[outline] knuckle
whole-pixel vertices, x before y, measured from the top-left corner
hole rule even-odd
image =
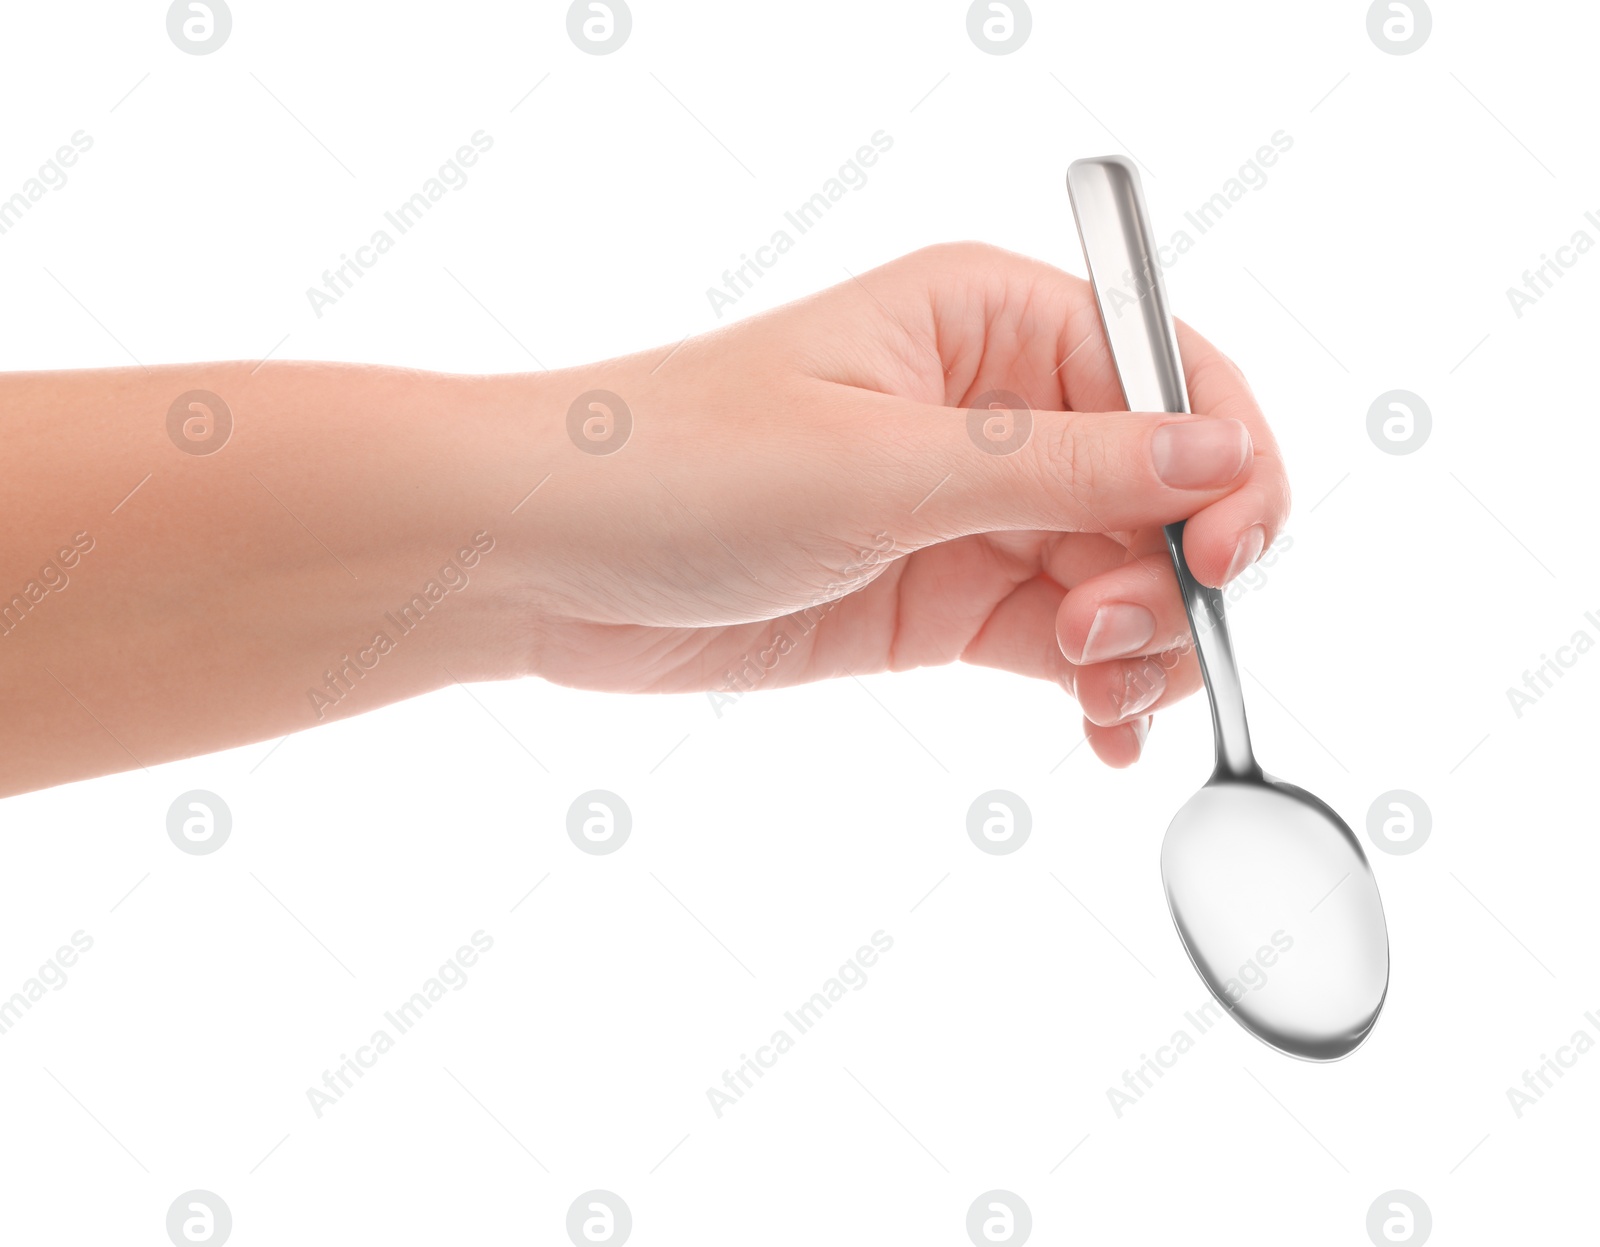
[[[1034,443],[1036,450],[1032,463],[1041,477],[1040,483],[1047,496],[1060,499],[1080,514],[1084,500],[1092,498],[1105,473],[1105,449],[1101,439],[1085,435],[1082,420],[1070,414],[1062,418],[1036,422]]]
[[[974,240],[957,241],[945,241],[927,245],[907,254],[902,260],[918,267],[935,268],[956,267],[990,259],[999,251],[989,244]]]

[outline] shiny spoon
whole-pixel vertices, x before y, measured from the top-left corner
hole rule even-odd
[[[1210,701],[1216,746],[1216,767],[1206,785],[1183,806],[1168,829],[1161,851],[1161,871],[1171,915],[1191,962],[1217,1001],[1246,1029],[1273,1048],[1306,1060],[1331,1061],[1347,1055],[1360,1045],[1376,1022],[1388,988],[1389,956],[1385,919],[1374,876],[1357,839],[1336,813],[1314,795],[1264,774],[1252,753],[1239,672],[1230,644],[1221,591],[1200,585],[1189,570],[1182,548],[1183,522],[1164,528]],[[1107,341],[1130,411],[1190,411],[1180,356],[1136,169],[1121,156],[1076,161],[1067,172],[1067,185]]]

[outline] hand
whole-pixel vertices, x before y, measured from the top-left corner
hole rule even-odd
[[[1201,681],[1161,526],[1188,517],[1184,553],[1199,580],[1219,587],[1254,561],[1276,536],[1290,505],[1286,476],[1269,430],[1237,368],[1190,328],[1177,326],[1195,416],[1126,413],[1088,284],[1047,265],[984,245],[958,244],[924,249],[818,295],[665,350],[546,376],[538,388],[551,430],[578,394],[601,388],[621,398],[632,415],[631,436],[612,454],[581,453],[549,433],[547,482],[530,502],[529,571],[538,597],[527,668],[557,683],[618,692],[747,690],[964,660],[1053,681],[1077,696],[1094,751],[1114,767],[1137,760],[1155,709],[1194,692]],[[967,408],[994,390],[1022,396],[1032,413],[970,416]]]

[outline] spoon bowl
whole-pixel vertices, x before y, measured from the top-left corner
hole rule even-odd
[[[1258,780],[1210,782],[1183,806],[1168,829],[1161,851],[1161,873],[1173,921],[1196,970],[1240,1023],[1273,1047],[1304,1060],[1324,1061],[1342,1058],[1361,1044],[1375,1023],[1387,993],[1389,958],[1382,908],[1373,874],[1352,832],[1329,807],[1303,789],[1264,777]]]

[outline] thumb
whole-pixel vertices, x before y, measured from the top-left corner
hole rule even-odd
[[[1116,533],[1183,520],[1232,491],[1246,477],[1255,453],[1247,426],[1234,419],[1174,413],[1093,413],[1033,411],[1021,406],[964,410],[895,400],[894,477],[907,470],[905,447],[927,448],[910,467],[925,464],[929,493],[917,507],[910,537],[923,536],[925,544],[978,532],[1030,529]]]

